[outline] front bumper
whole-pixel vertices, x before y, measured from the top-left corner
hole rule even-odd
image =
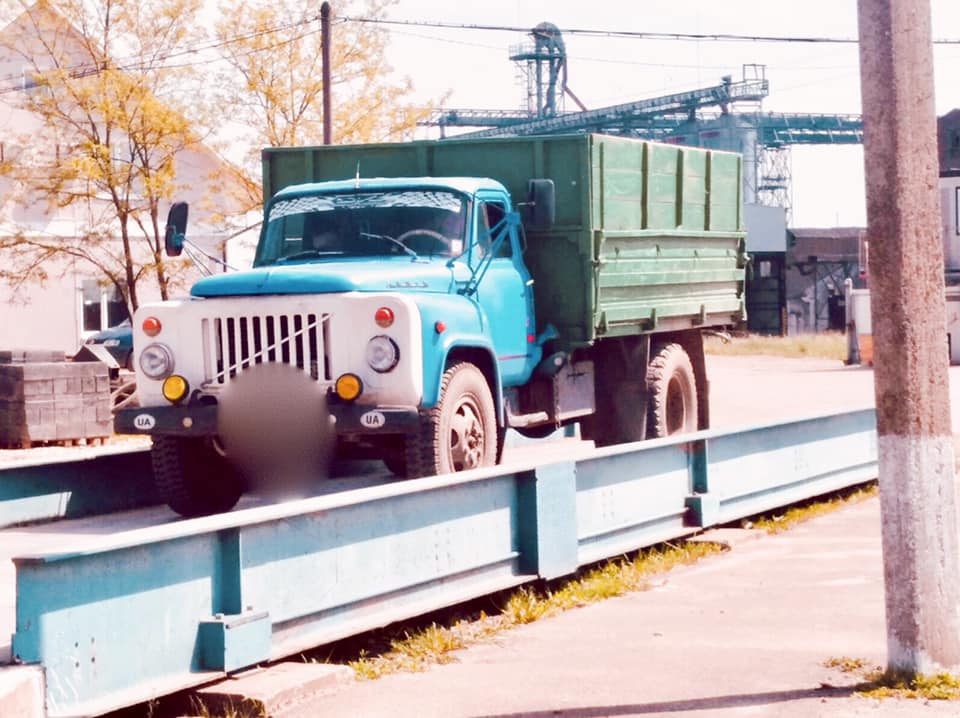
[[[215,404],[198,404],[127,408],[122,409],[115,415],[114,426],[116,433],[127,434],[193,437],[198,438],[215,436],[217,432],[217,419],[219,407]],[[373,434],[391,434],[406,433],[418,425],[419,413],[416,407],[373,407],[342,403],[331,403],[328,408],[335,431],[338,436]]]

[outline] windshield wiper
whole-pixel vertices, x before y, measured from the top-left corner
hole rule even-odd
[[[358,233],[361,237],[386,240],[398,246],[406,253],[415,259],[419,259],[419,255],[413,250],[402,242],[392,236],[381,234],[363,232]]]
[[[273,263],[280,263],[302,259],[312,258],[330,255],[343,255],[342,251],[321,250],[317,249],[299,251],[291,255],[279,257]]]

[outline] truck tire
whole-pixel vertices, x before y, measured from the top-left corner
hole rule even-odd
[[[243,492],[243,483],[239,472],[214,450],[206,440],[174,437],[154,437],[151,454],[155,483],[159,496],[174,511],[184,517],[195,517],[228,511],[235,506]]]
[[[698,406],[697,387],[692,363],[687,353],[681,345],[676,343],[668,343],[654,348],[647,372],[647,384],[649,395],[648,438],[659,438],[681,433],[697,431],[698,425]]]
[[[408,478],[443,474],[497,464],[499,436],[493,400],[488,384],[482,372],[469,362],[454,364],[443,374],[438,405],[421,414],[419,430],[406,437],[406,466]]]

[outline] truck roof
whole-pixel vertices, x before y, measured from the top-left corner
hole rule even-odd
[[[490,178],[474,177],[407,177],[403,178],[366,178],[307,183],[287,186],[276,194],[276,198],[319,192],[343,192],[357,189],[377,191],[411,187],[435,189],[449,189],[472,195],[479,190],[488,189],[507,192],[503,184]]]

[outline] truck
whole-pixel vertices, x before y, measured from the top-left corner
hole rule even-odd
[[[272,408],[324,404],[323,414],[339,454],[381,459],[396,476],[412,478],[490,466],[500,462],[507,430],[538,438],[578,422],[582,437],[604,446],[708,428],[709,407],[702,334],[744,321],[745,244],[741,157],[736,154],[596,134],[425,141],[365,145],[267,149],[262,152],[264,216],[252,269],[201,278],[185,299],[142,306],[133,319],[139,407],[118,412],[114,426],[119,433],[150,435],[156,485],[162,498],[180,515],[194,516],[230,510],[247,487],[242,462],[234,459],[249,441],[231,443],[224,430],[237,404],[224,401],[231,385],[269,365],[317,388],[268,397]],[[167,252],[176,255],[185,241],[188,207],[175,202],[167,221]]]

